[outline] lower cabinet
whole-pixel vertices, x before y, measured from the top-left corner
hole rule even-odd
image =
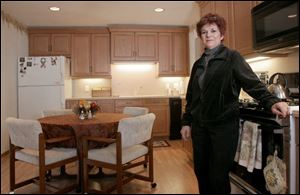
[[[126,107],[142,107],[143,105],[143,104],[141,99],[118,99],[116,100],[115,101],[115,112],[117,112],[122,113],[125,106]]]
[[[170,122],[169,103],[169,99],[167,98],[154,98],[152,99],[144,99],[144,107],[147,107],[149,110],[149,112],[153,113],[157,116],[156,117],[153,127],[153,136],[165,137],[169,137]]]
[[[79,105],[79,100],[66,100],[65,103],[65,108],[68,109],[73,109],[74,107]]]
[[[115,108],[115,101],[113,100],[103,99],[105,100],[95,100],[96,103],[100,106],[101,112],[104,112],[113,113]]]

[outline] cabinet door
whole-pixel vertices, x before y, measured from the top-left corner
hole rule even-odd
[[[135,60],[135,56],[134,53],[135,49],[134,38],[134,32],[117,32],[111,34],[111,57],[112,61],[129,60]]]
[[[51,45],[51,34],[31,34],[29,37],[29,54],[32,56],[46,55],[50,55]]]
[[[188,49],[189,51],[188,44],[188,37],[187,33],[179,33],[175,32],[177,33],[173,33],[173,63],[171,67],[172,71],[173,71],[173,75],[180,76],[184,76],[188,75],[189,60],[188,59]]]
[[[227,22],[227,26],[223,43],[226,46],[230,48],[233,48],[234,44],[234,36],[229,36],[233,34],[232,29],[231,17],[230,13],[231,14],[230,10],[232,5],[232,2],[224,1],[215,1],[215,13],[219,14],[220,16],[224,17],[225,21]]]
[[[158,42],[157,33],[150,33],[142,32],[138,32],[136,33],[135,34],[135,50],[134,52],[136,61],[137,60],[142,60],[149,61],[147,60],[156,61],[158,58]]]
[[[169,109],[168,105],[150,105],[152,106],[147,106],[149,109],[149,113],[154,113],[156,117],[153,127],[153,136],[169,136]]]
[[[171,67],[173,63],[172,41],[172,33],[159,33],[159,75],[162,76],[166,75],[170,75],[172,71]]]
[[[108,34],[93,34],[92,37],[92,75],[96,75],[100,76],[104,75],[111,75],[110,55],[110,35]]]
[[[71,54],[71,35],[69,34],[52,34],[51,39],[51,53],[54,55],[63,55],[70,56]]]
[[[91,35],[89,34],[73,34],[72,37],[72,53],[71,70],[72,76],[89,76],[91,71],[90,72],[91,62],[91,43],[90,45],[91,39]]]
[[[169,99],[167,98],[145,98],[144,101],[144,107],[146,107],[149,109],[149,113],[154,113],[156,116],[156,118],[154,122],[153,131],[153,136],[169,136],[169,117]]]
[[[188,69],[189,65],[188,54],[189,50],[188,45],[188,35],[187,33],[179,32],[173,32],[171,33],[159,33],[159,76],[184,76],[188,75]]]
[[[115,112],[122,113],[124,108],[125,107],[129,106],[130,107],[142,107],[143,105],[142,100],[140,99],[117,99],[119,100],[115,100]]]
[[[252,29],[251,10],[253,6],[254,8],[255,2],[249,1],[233,1],[232,14],[233,25],[234,31],[235,45],[234,49],[235,49],[241,53],[241,55],[245,55],[253,52],[252,45]]]
[[[201,17],[202,17],[207,14],[210,13],[215,13],[215,1],[211,1],[201,2],[201,0],[199,4],[200,6],[200,13]],[[200,52],[202,53],[204,50],[204,46],[201,40],[200,43]]]

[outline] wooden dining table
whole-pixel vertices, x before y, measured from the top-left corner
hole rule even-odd
[[[77,148],[78,153],[79,157],[79,175],[80,189],[77,191],[81,191],[83,182],[82,183],[83,175],[83,155],[81,138],[84,136],[96,136],[101,137],[112,138],[116,136],[119,121],[124,118],[130,117],[131,115],[120,113],[96,113],[95,117],[91,119],[87,119],[81,120],[78,115],[73,114],[65,115],[60,115],[44,117],[38,119],[42,127],[42,129],[46,139],[67,136],[74,136],[74,139],[73,139],[59,143],[51,144],[47,144],[46,148],[57,147]],[[93,142],[89,142],[88,148],[97,148],[106,147],[107,145],[103,143]]]

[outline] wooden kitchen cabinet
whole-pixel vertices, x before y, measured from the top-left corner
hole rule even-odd
[[[245,55],[249,54],[254,53],[252,41],[253,40],[252,35],[252,28],[251,9],[255,6],[255,2],[249,1],[233,1],[232,4],[232,10],[231,25],[232,31],[230,36],[234,37],[233,41],[234,49],[235,49],[241,53],[241,55]]]
[[[188,54],[189,49],[188,46],[188,30],[185,31],[187,32],[165,32],[159,33],[159,76],[187,76],[189,72],[188,69],[189,65]]]
[[[100,106],[101,110],[101,112],[114,113],[115,107],[115,100],[107,99],[103,99],[99,100],[95,100],[96,103]]]
[[[145,99],[144,100],[144,107],[146,107],[149,109],[149,113],[154,113],[156,117],[156,118],[153,125],[153,136],[160,137],[167,137],[169,136],[170,122],[169,103],[169,99],[167,98],[149,98]]]
[[[66,100],[65,103],[65,108],[68,109],[72,109],[77,106],[79,105],[79,100]]]
[[[56,55],[63,55],[69,57],[71,54],[71,34],[62,34],[42,33],[37,33],[37,34],[32,30],[30,31],[29,32],[29,55],[31,56]]]
[[[115,32],[111,29],[112,33],[111,34],[111,56],[112,62],[121,61],[157,61],[158,51],[158,41],[156,32]]]
[[[72,56],[71,73],[73,77],[111,77],[110,56],[110,35],[107,33],[92,34],[88,33],[78,34],[72,34]]]
[[[252,45],[252,27],[251,10],[254,6],[258,5],[261,1],[205,1],[199,2],[200,10],[200,15],[203,16],[208,13],[216,13],[222,16],[226,20],[227,24],[227,29],[225,33],[224,44],[225,45],[230,48],[239,51],[242,55],[246,55],[254,53]],[[201,46],[203,50],[203,45],[201,45]]]
[[[129,106],[130,107],[143,107],[143,103],[141,99],[116,99],[115,102],[115,112],[117,112],[122,113],[124,108],[125,107]]]

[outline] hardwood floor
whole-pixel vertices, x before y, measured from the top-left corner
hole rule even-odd
[[[149,182],[134,180],[124,186],[123,193],[132,194],[139,194],[143,193],[150,194],[198,194],[197,182],[193,170],[192,163],[182,148],[182,140],[173,140],[169,142],[171,146],[169,147],[162,147],[154,148],[154,176],[157,187],[152,189]],[[1,159],[1,194],[5,194],[9,192],[9,160],[8,155],[4,155]],[[38,175],[38,169],[31,165],[23,163],[18,163],[16,170],[16,180],[21,181],[29,177],[32,177]],[[32,184],[16,190],[15,194],[34,194],[38,193],[38,184]],[[102,179],[93,180],[90,184],[94,187],[100,187],[99,182],[102,184],[112,181],[112,178],[104,178]],[[59,181],[52,181],[46,186],[50,188],[56,185],[61,185],[69,180],[61,180]],[[75,164],[67,167],[67,172],[71,173],[75,171]],[[140,170],[135,171],[143,171],[142,166]]]

